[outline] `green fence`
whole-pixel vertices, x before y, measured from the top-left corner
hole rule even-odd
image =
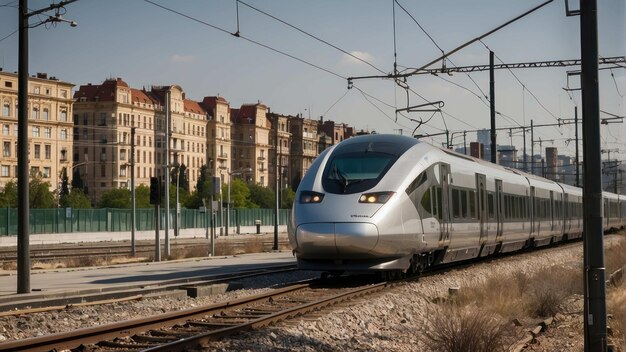
[[[81,232],[106,232],[131,231],[131,210],[106,208],[98,209],[81,209],[61,208],[59,209],[30,209],[29,216],[30,234]],[[274,209],[259,209],[237,208],[231,209],[228,217],[226,210],[216,212],[216,227],[222,227],[229,217],[229,227],[244,226],[254,226],[256,220],[260,220],[263,225],[274,225]],[[180,229],[195,228],[206,228],[209,222],[209,214],[196,209],[186,209],[182,208],[180,218]],[[0,235],[17,235],[17,209],[9,208],[0,208]],[[155,209],[136,209],[136,231],[155,230]],[[279,225],[286,225],[290,213],[290,209],[279,209]],[[170,209],[170,228],[174,226],[175,209]],[[165,210],[161,209],[160,216],[162,229],[165,221]]]

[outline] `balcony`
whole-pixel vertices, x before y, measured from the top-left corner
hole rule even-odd
[[[259,172],[265,172],[269,170],[265,167],[260,167],[259,170]]]
[[[267,159],[263,156],[259,156],[258,158],[257,156],[257,160],[260,161],[264,161]]]
[[[228,157],[228,153],[219,153],[217,156],[218,159],[227,159]]]

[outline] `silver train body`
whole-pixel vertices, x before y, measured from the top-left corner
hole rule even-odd
[[[300,268],[333,272],[350,271],[407,271],[437,263],[457,261],[545,245],[582,236],[582,189],[563,184],[443,149],[412,138],[394,135],[368,135],[348,139],[324,151],[314,162],[299,185],[288,227],[289,239]],[[623,227],[626,214],[626,196],[604,192],[604,229]]]

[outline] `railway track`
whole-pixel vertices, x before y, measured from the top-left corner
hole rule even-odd
[[[127,257],[131,256],[131,248],[130,244],[112,244],[103,245],[91,245],[69,246],[63,245],[39,247],[31,247],[30,252],[30,257],[32,261],[41,262],[50,262],[58,260],[62,260],[88,258],[112,258]],[[172,251],[193,249],[199,246],[205,246],[208,251],[209,240],[204,240],[200,241],[188,241],[177,243],[171,243]],[[6,263],[13,263],[17,261],[16,248],[10,249],[0,249],[0,265]],[[136,256],[151,256],[154,252],[154,243],[137,243],[135,247]],[[228,247],[230,251],[244,250],[250,243],[250,241],[240,240],[234,241],[230,240],[222,243]],[[273,245],[273,241],[262,241],[256,243],[261,246],[263,251],[268,251],[272,249]],[[279,247],[283,247],[288,245],[288,241],[279,241]]]
[[[0,344],[0,351],[44,351],[76,348],[81,345],[81,351],[180,351],[200,345],[214,339],[246,330],[260,328],[287,319],[309,313],[331,305],[379,292],[393,284],[386,282],[373,284],[370,282],[357,280],[349,287],[337,280],[327,280],[323,283],[319,280],[312,280],[305,282],[297,283],[265,293],[246,297],[235,300],[123,322],[83,329],[71,332],[16,341]]]

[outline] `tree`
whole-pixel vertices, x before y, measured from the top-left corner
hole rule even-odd
[[[247,184],[243,180],[232,178],[230,186],[231,192],[230,199],[231,203],[231,208],[240,208],[249,206],[249,202],[250,190]],[[222,188],[222,198],[225,202],[228,201],[228,186],[226,183]]]
[[[64,168],[62,168],[61,179],[61,187],[59,196],[61,197],[69,195],[70,192],[69,187],[69,182],[67,174],[67,170],[64,166]]]
[[[83,180],[78,169],[74,169],[73,176],[71,184],[72,189],[78,189],[82,191],[83,193],[88,194],[88,193]]]
[[[15,180],[11,180],[6,184],[4,188],[0,193],[0,208],[17,208],[17,184]]]
[[[293,191],[296,191],[301,181],[301,176],[300,172],[296,172],[296,173],[292,179],[291,187]]]
[[[86,194],[79,189],[74,189],[68,194],[62,195],[60,199],[60,207],[69,207],[77,209],[90,209],[92,206],[91,201]]]
[[[38,175],[36,176],[32,176],[29,182],[29,208],[56,208],[56,203],[54,194],[50,190],[50,183],[43,181],[42,177]]]
[[[275,195],[273,191],[269,188],[257,185],[249,185],[250,192],[249,199],[250,202],[249,207],[256,208],[275,208]]]
[[[286,188],[281,191],[281,208],[284,209],[290,209],[292,208],[295,197],[295,192],[290,188]]]
[[[123,188],[115,188],[106,191],[101,194],[100,199],[98,203],[98,208],[131,208],[131,199],[130,190]]]
[[[136,203],[136,208],[150,208],[154,206],[150,204],[150,190],[149,186],[145,185],[140,185],[135,189]]]

